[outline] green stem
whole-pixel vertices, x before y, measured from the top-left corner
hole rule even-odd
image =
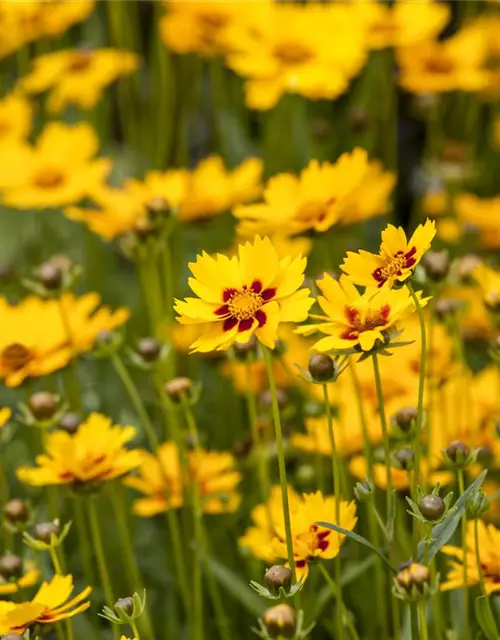
[[[322,385],[323,389],[323,395],[326,411],[330,443],[332,452],[331,457],[334,495],[335,501],[335,521],[338,526],[341,526],[340,515],[340,503],[342,496],[342,492],[340,480],[339,466],[340,462],[338,457],[333,426],[333,421],[328,391],[328,386],[326,383]],[[339,550],[334,562],[335,578],[338,588],[338,599],[342,607],[341,566],[341,559],[340,555],[341,543],[340,535],[338,535],[339,543]],[[337,638],[341,639],[344,637],[343,630],[342,616],[337,616]]]
[[[287,554],[289,566],[293,577],[293,583],[296,579],[295,562],[293,548],[293,543],[289,505],[287,476],[286,472],[285,455],[280,415],[277,394],[276,383],[272,366],[272,354],[269,348],[264,345],[262,350],[272,397],[272,406],[278,456],[279,473],[281,489],[282,502],[285,530]]]
[[[95,499],[91,496],[87,502],[90,527],[92,542],[96,557],[100,578],[104,593],[106,604],[112,608],[115,601],[113,595],[112,587],[107,567],[106,559],[100,530],[99,525],[99,520],[96,508]],[[119,634],[118,625],[112,625],[112,631],[114,640],[119,640]]]
[[[461,526],[461,531],[463,554],[463,574],[464,584],[463,589],[464,631],[463,635],[464,639],[469,638],[469,617],[468,576],[467,557],[468,553],[467,544],[467,516],[465,510],[462,515]],[[459,495],[463,494],[465,490],[464,470],[459,468],[457,473],[458,479]]]
[[[55,573],[59,575],[63,575],[63,571],[61,565],[61,563],[58,556],[56,547],[52,546],[49,549]],[[71,618],[65,618],[65,624],[66,634],[67,640],[74,640],[74,633],[73,626]]]
[[[134,639],[132,640],[140,640],[140,636],[138,628],[135,622],[132,620],[130,624],[132,631],[134,635]],[[148,636],[150,635],[146,636],[149,638],[150,637],[152,638],[153,636]]]
[[[419,640],[420,636],[419,632],[418,615],[418,610],[417,605],[414,601],[410,604],[411,620],[411,640]]]
[[[373,353],[372,356],[375,381],[377,398],[382,430],[386,475],[386,482],[387,486],[386,493],[386,515],[389,516],[390,510],[392,490],[391,462],[390,455],[390,447],[386,416],[384,402],[380,372],[377,353]]]
[[[350,617],[349,613],[342,601],[340,593],[340,585],[333,581],[326,569],[323,562],[319,563],[320,570],[338,603],[339,611],[337,616],[342,622],[342,617],[344,617],[351,636],[353,640],[359,640],[359,637]]]
[[[428,640],[428,631],[426,615],[426,605],[425,601],[421,601],[418,606],[419,609],[420,627],[421,640]]]
[[[479,543],[478,524],[478,518],[474,518],[474,527],[475,549],[476,561],[477,565],[481,595],[488,596],[485,589],[484,576],[481,563]],[[465,563],[465,557],[464,560]]]
[[[369,479],[373,481],[373,449],[368,428],[364,404],[362,400],[363,396],[361,387],[355,366],[351,362],[348,368],[351,374],[352,381],[354,386],[361,426],[362,426],[364,453],[367,462]]]

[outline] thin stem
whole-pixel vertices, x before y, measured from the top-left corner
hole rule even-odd
[[[100,578],[104,593],[106,603],[109,607],[113,607],[114,601],[112,587],[107,567],[106,559],[101,535],[95,501],[91,496],[87,502],[91,535],[96,557]],[[119,636],[118,625],[112,625],[112,631],[114,640],[118,640]]]
[[[382,430],[384,454],[385,461],[387,490],[386,491],[386,516],[388,517],[390,511],[392,488],[392,482],[390,458],[390,446],[385,409],[383,396],[381,379],[377,354],[373,352],[372,357],[378,405]]]
[[[481,595],[487,595],[485,588],[484,577],[480,555],[479,540],[478,523],[479,519],[475,517],[474,522],[474,529],[475,547],[475,551],[477,567],[479,580],[480,588]],[[464,556],[464,562],[467,560]]]
[[[293,577],[293,582],[295,582],[296,576],[290,513],[289,506],[287,476],[286,472],[285,455],[280,415],[277,394],[276,383],[272,366],[272,354],[268,347],[263,346],[263,355],[270,387],[272,398],[272,406],[278,456],[279,473],[280,481],[285,530],[287,554],[289,566]]]
[[[464,629],[463,638],[469,638],[469,609],[468,586],[468,576],[467,557],[468,553],[467,544],[467,516],[465,510],[462,515],[461,526],[461,530],[463,554],[463,577],[464,581],[463,592],[464,604],[463,602],[464,612]],[[458,469],[457,475],[458,479],[459,495],[463,494],[465,490],[465,486],[464,473],[463,469]]]
[[[134,635],[134,640],[140,640],[140,636],[138,628],[135,622],[132,620],[130,624],[132,631]],[[153,636],[147,636],[148,638]]]
[[[49,550],[53,565],[55,573],[59,575],[63,574],[61,563],[58,556],[56,547],[50,546]],[[67,640],[74,640],[74,631],[72,622],[71,618],[65,618],[65,624],[66,634]]]
[[[319,566],[321,572],[337,601],[339,608],[338,617],[342,621],[342,617],[345,617],[350,634],[353,640],[359,640],[359,637],[346,608],[342,601],[340,594],[340,585],[333,581],[326,569],[323,562],[319,562]]]
[[[326,383],[322,385],[323,389],[323,395],[326,411],[330,443],[332,452],[331,455],[332,471],[334,487],[335,509],[335,521],[338,526],[341,526],[340,517],[340,503],[342,495],[339,468],[339,461],[336,447],[335,436],[333,428],[333,421],[328,392],[328,386]],[[340,535],[338,535],[339,547],[339,551],[334,561],[335,579],[338,589],[338,597],[339,603],[342,603],[341,570],[341,563],[340,552],[341,544]],[[337,616],[337,636],[340,640],[344,637],[342,620],[341,616]]]
[[[428,631],[426,613],[426,605],[425,601],[421,601],[418,606],[419,609],[420,627],[421,640],[428,640]]]
[[[418,610],[417,605],[414,601],[410,604],[411,620],[411,640],[419,640],[420,636],[419,632],[418,615]]]

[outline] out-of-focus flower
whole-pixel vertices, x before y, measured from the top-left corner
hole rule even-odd
[[[188,265],[194,277],[189,280],[190,287],[198,297],[175,302],[175,310],[179,314],[178,321],[183,324],[211,323],[211,328],[190,346],[192,350],[204,352],[228,348],[235,342],[247,342],[253,334],[266,346],[273,348],[278,338],[277,331],[281,322],[299,322],[305,319],[313,302],[308,289],[300,288],[304,280],[305,258],[285,258],[280,261],[269,239],[256,236],[253,243],[249,242],[239,246],[239,255],[231,258],[218,253],[215,259],[205,253],[198,257],[196,262]]]
[[[333,99],[345,92],[351,79],[362,69],[367,53],[362,19],[359,13],[349,9],[346,4],[337,7],[333,4],[311,3],[304,4],[272,3],[269,10],[255,28],[250,30],[234,25],[228,36],[234,51],[227,56],[227,64],[237,73],[247,79],[246,88],[246,102],[249,107],[264,110],[272,108],[285,93],[296,93],[311,99]],[[331,37],[332,33],[336,33],[334,42]]]
[[[441,187],[429,189],[422,195],[421,206],[422,212],[427,216],[432,218],[440,216],[446,212],[448,204],[448,196],[445,189]]]
[[[290,486],[288,489],[293,548],[297,577],[307,576],[309,569],[309,563],[319,559],[331,559],[337,556],[346,537],[316,524],[319,521],[332,522],[352,532],[357,522],[355,502],[340,501],[340,522],[335,522],[336,502],[334,496],[323,496],[321,492],[297,495]],[[252,512],[253,524],[240,539],[240,545],[247,548],[258,558],[270,562],[278,558],[287,558],[286,539],[283,514],[278,486],[273,488],[270,498],[265,505],[258,505]]]
[[[139,475],[126,478],[125,483],[146,496],[134,501],[133,509],[136,514],[143,517],[149,517],[170,509],[181,508],[184,503],[184,490],[178,449],[174,443],[166,442],[159,447],[158,456],[146,452],[142,452],[142,463],[139,469]],[[234,457],[228,452],[210,452],[202,450],[198,452],[192,451],[188,453],[188,478],[198,489],[204,513],[213,514],[235,512],[240,504],[240,496],[236,491],[242,475],[237,471]]]
[[[32,123],[32,108],[28,100],[23,96],[17,93],[12,93],[0,100],[0,146],[9,143],[25,139],[30,131]]]
[[[404,89],[414,93],[428,93],[458,91],[479,91],[485,89],[490,81],[490,75],[485,66],[487,55],[486,39],[482,31],[474,26],[464,28],[455,35],[443,41],[428,40],[411,47],[403,47],[397,50],[398,60],[401,67],[400,83]]]
[[[445,581],[441,585],[442,590],[456,589],[464,586],[464,574],[463,563],[467,563],[467,579],[470,586],[479,584],[480,580],[475,551],[475,522],[468,522],[466,543],[467,553],[461,548],[450,545],[443,546],[441,551],[451,558],[450,565],[450,570]],[[485,588],[487,594],[495,593],[500,591],[500,584],[497,577],[500,572],[500,532],[493,524],[485,524],[482,520],[478,520],[478,542],[480,559]]]
[[[131,426],[124,427],[113,425],[111,419],[101,414],[92,413],[73,435],[61,430],[48,435],[45,444],[45,453],[36,457],[37,467],[33,468],[22,466],[18,468],[17,475],[20,481],[33,486],[68,484],[78,487],[84,485],[96,485],[125,475],[142,463],[142,452],[138,450],[127,450],[124,445],[134,438],[136,434],[135,428]]]
[[[40,573],[32,563],[28,563],[23,567],[22,561],[20,564],[20,575],[12,575],[10,578],[0,572],[0,596],[4,596],[18,593],[20,590],[34,586],[40,580]],[[10,557],[16,558],[14,555]]]
[[[319,331],[327,336],[315,343],[313,349],[322,352],[352,348],[358,345],[364,351],[370,351],[378,340],[385,342],[386,331],[413,313],[415,309],[411,296],[406,289],[394,290],[383,288],[376,292],[368,290],[361,294],[347,277],[342,275],[339,282],[327,274],[316,283],[323,295],[318,297],[318,301],[326,316],[311,315],[312,319],[320,320],[320,324],[305,325],[296,329],[299,334],[310,335]],[[420,298],[420,292],[417,292],[421,306],[428,300]]]
[[[425,460],[422,460],[420,464],[420,477],[427,482],[434,486],[438,482],[443,485],[453,482],[454,477],[452,473],[448,471],[431,470],[429,474],[429,469]],[[391,483],[394,489],[398,491],[407,491],[411,486],[411,472],[391,466]],[[352,475],[358,479],[363,480],[367,477],[369,470],[367,461],[364,456],[355,456],[349,463],[349,470]],[[387,490],[387,477],[385,464],[374,463],[373,468],[373,477],[370,478],[377,487],[385,491]]]
[[[390,287],[397,281],[402,282],[412,275],[414,269],[424,254],[429,248],[436,232],[434,221],[429,220],[423,225],[419,225],[408,241],[403,228],[389,225],[382,232],[382,241],[380,247],[379,254],[373,254],[362,250],[356,253],[348,251],[341,268],[355,284],[370,287],[376,287],[380,288],[386,285]]]
[[[74,104],[86,109],[92,109],[101,97],[104,89],[121,76],[129,74],[136,70],[139,65],[139,57],[131,52],[108,48],[94,50],[88,49],[56,51],[34,58],[32,71],[19,82],[19,89],[29,94],[36,94],[49,91],[47,103],[48,110],[53,113],[59,113],[69,105]]]
[[[85,123],[70,126],[62,123],[55,122],[47,124],[34,146],[21,143],[12,149],[4,150],[0,147],[0,177],[1,201],[8,206],[21,209],[42,209],[53,208],[78,202],[88,195],[103,182],[111,167],[110,160],[103,158],[94,159],[98,149],[99,141],[92,127]]]
[[[3,407],[1,408],[0,409],[0,428],[1,428],[7,424],[11,417],[12,413],[11,409],[7,407]]]
[[[8,387],[18,386],[25,378],[43,376],[65,366],[75,355],[90,350],[93,346],[97,336],[101,331],[113,329],[123,324],[129,318],[129,311],[123,308],[113,312],[107,307],[99,307],[100,299],[98,293],[89,293],[78,298],[69,293],[62,296],[60,301],[53,299],[46,301],[32,295],[16,305],[12,305],[4,299],[0,297],[0,376]],[[71,337],[68,337],[67,328],[62,318],[61,307],[64,311],[71,331]]]
[[[489,198],[480,198],[472,194],[464,193],[457,196],[455,200],[455,206],[457,214],[461,222],[474,228],[479,235],[479,239],[484,246],[488,248],[496,248],[500,247],[500,196]]]
[[[474,279],[478,284],[482,293],[484,302],[488,309],[496,311],[500,311],[500,273],[489,267],[484,264],[479,264],[474,270],[472,275]]]
[[[42,626],[49,625],[73,616],[86,610],[90,607],[90,602],[86,601],[92,590],[91,586],[86,588],[76,596],[69,600],[73,589],[73,576],[56,574],[50,582],[44,582],[32,600],[20,603],[0,601],[0,634],[6,634],[15,633],[22,634],[31,626],[37,624]]]
[[[287,173],[277,175],[269,180],[264,191],[264,203],[236,207],[232,212],[240,221],[238,232],[241,237],[250,237],[258,233],[272,236],[276,234],[291,235],[303,233],[311,230],[326,231],[335,223],[349,224],[383,214],[387,209],[389,196],[396,180],[391,172],[384,172],[378,162],[369,160],[365,149],[357,148],[351,152],[343,154],[334,164],[326,163],[321,164],[314,160],[297,176]]]
[[[367,34],[368,44],[371,49],[381,49],[393,46],[395,47],[413,45],[438,35],[448,23],[450,16],[449,7],[441,3],[430,0],[421,0],[416,3],[410,0],[398,0],[391,7],[376,0],[366,2],[354,3],[355,7],[361,12],[367,23]]]

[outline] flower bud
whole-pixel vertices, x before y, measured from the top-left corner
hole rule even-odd
[[[278,405],[281,410],[288,404],[288,395],[283,389],[279,388],[276,391]],[[272,407],[272,392],[268,389],[260,394],[259,400],[262,405],[269,408]]]
[[[303,407],[304,415],[307,417],[322,417],[325,413],[325,404],[321,403],[314,400],[309,400],[305,402]]]
[[[2,636],[2,640],[24,640],[23,636],[20,635],[15,633],[9,633],[9,634]]]
[[[271,594],[275,595],[279,595],[281,588],[286,592],[290,590],[292,582],[292,573],[290,569],[280,565],[274,565],[265,572],[265,582]]]
[[[59,534],[60,528],[58,524],[54,522],[44,522],[46,523],[41,523],[35,526],[34,533],[34,538],[46,544],[50,545],[52,536],[53,535],[57,536]]]
[[[66,412],[61,418],[59,422],[59,429],[63,430],[72,435],[77,431],[79,427],[82,422],[82,418],[80,414],[76,412]]]
[[[133,614],[134,608],[134,603],[132,597],[127,597],[123,598],[120,598],[115,602],[114,607],[122,610],[125,614],[129,615],[129,616]]]
[[[425,496],[419,501],[418,505],[420,512],[427,520],[434,521],[440,519],[447,509],[444,500],[439,496],[434,494],[430,494]]]
[[[183,396],[188,396],[192,390],[193,384],[189,378],[185,377],[179,377],[170,380],[164,385],[164,389],[166,394],[169,398],[175,402],[180,402]]]
[[[46,262],[39,267],[36,271],[36,278],[45,289],[52,291],[59,289],[61,287],[63,279],[63,273],[61,268],[56,263],[50,262]]]
[[[474,254],[466,254],[458,259],[456,263],[456,271],[459,279],[464,283],[468,283],[471,281],[473,273],[477,266],[481,263],[481,259],[478,255]]]
[[[397,464],[401,469],[406,470],[412,470],[414,462],[414,453],[412,449],[406,448],[402,448],[394,453],[394,458]]]
[[[370,481],[366,480],[363,482],[358,482],[355,484],[353,492],[356,499],[360,502],[366,501],[372,499],[374,494],[374,485]]]
[[[348,117],[348,121],[350,125],[351,129],[354,133],[361,133],[367,130],[370,125],[372,120],[370,111],[364,107],[360,106],[354,106],[349,112]]]
[[[444,451],[446,458],[452,463],[458,466],[463,466],[466,462],[471,450],[469,448],[465,443],[457,440],[449,444]]]
[[[106,346],[110,346],[113,342],[113,332],[109,330],[102,330],[97,334],[96,339],[97,344],[103,345]]]
[[[466,510],[467,518],[472,520],[478,518],[485,512],[489,509],[490,503],[489,499],[482,489],[480,489],[471,495],[468,499],[465,506]]]
[[[152,337],[146,337],[139,340],[137,344],[137,351],[141,357],[144,361],[150,363],[156,361],[161,351],[162,346],[160,342],[156,339]]]
[[[16,498],[10,500],[5,504],[3,512],[4,519],[14,525],[21,524],[25,523],[28,519],[29,515],[29,509],[27,503],[20,499]]]
[[[135,234],[139,240],[146,240],[153,235],[157,233],[157,230],[150,220],[143,218],[138,218],[134,223],[134,230]]]
[[[39,421],[46,421],[51,419],[56,412],[58,403],[58,397],[51,393],[44,391],[40,391],[31,395],[28,401],[29,408],[35,419]]]
[[[19,556],[12,554],[8,553],[0,557],[0,575],[6,580],[19,577],[22,575],[23,565],[21,558]]]
[[[393,417],[394,420],[397,425],[403,432],[408,433],[411,429],[415,422],[417,418],[417,409],[414,407],[406,407],[399,410]]]
[[[482,466],[487,468],[491,466],[494,456],[493,452],[490,446],[485,445],[476,449],[475,453],[476,455],[476,459]]]
[[[439,282],[445,279],[449,273],[450,264],[448,251],[443,250],[441,251],[428,251],[423,257],[422,262],[426,276],[433,282]]]
[[[273,639],[283,637],[281,638],[291,639],[295,637],[297,626],[297,616],[295,610],[287,604],[279,604],[268,609],[263,613],[262,621],[269,637]]]
[[[396,576],[395,580],[398,586],[410,595],[415,589],[422,594],[425,586],[429,584],[430,580],[430,571],[426,566],[416,563],[412,563],[408,566],[403,565]]]
[[[329,355],[320,353],[321,354],[312,354],[309,360],[308,369],[311,376],[315,382],[326,382],[334,377],[335,369],[335,362]]]
[[[0,283],[4,285],[9,283],[14,279],[15,271],[13,263],[0,263]]]
[[[464,304],[463,301],[455,299],[441,299],[436,301],[434,308],[435,316],[441,321],[445,321],[447,318],[455,316],[458,311],[462,308]]]
[[[149,215],[153,218],[160,217],[164,217],[168,216],[171,212],[170,206],[168,202],[163,196],[157,196],[150,199],[146,204],[146,208]]]
[[[236,358],[241,361],[245,361],[249,355],[253,355],[257,353],[258,342],[256,336],[252,335],[247,342],[235,342],[233,345],[233,352]]]

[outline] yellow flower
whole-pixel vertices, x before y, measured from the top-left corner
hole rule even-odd
[[[412,275],[415,267],[419,262],[423,255],[429,248],[436,232],[434,221],[429,220],[423,225],[419,225],[409,241],[402,227],[397,228],[390,224],[382,232],[382,239],[379,254],[373,254],[362,250],[358,253],[348,252],[341,268],[355,284],[370,287],[376,286],[380,288],[387,284],[390,288],[397,281],[402,282]]]
[[[175,443],[167,442],[160,446],[158,457],[146,451],[142,452],[142,463],[139,469],[139,476],[129,476],[124,483],[147,496],[134,501],[133,512],[142,517],[149,517],[170,509],[183,507],[184,499],[182,476],[178,451]],[[236,490],[242,476],[235,468],[235,458],[228,452],[210,452],[203,450],[198,452],[192,451],[188,453],[188,477],[191,482],[197,485],[202,503],[204,513],[213,514],[236,512],[240,503],[240,497]]]
[[[479,584],[479,575],[475,551],[475,522],[468,522],[466,543],[468,553],[464,554],[463,548],[447,545],[443,546],[441,551],[453,559],[450,563],[451,570],[441,585],[442,590],[456,589],[464,586],[464,575],[463,564],[465,559],[467,567],[467,578],[469,587]],[[486,592],[488,595],[500,591],[500,583],[498,579],[500,572],[500,532],[493,524],[485,524],[482,520],[478,520],[478,526],[479,554]]]
[[[20,94],[12,93],[0,100],[0,146],[10,142],[24,139],[29,134],[32,123],[32,109],[28,100]]]
[[[232,212],[241,221],[237,232],[244,237],[250,237],[258,233],[269,235],[293,235],[313,230],[322,232],[328,230],[333,224],[340,223],[348,224],[384,213],[387,208],[387,200],[394,184],[394,174],[383,172],[378,162],[370,162],[364,149],[356,148],[352,152],[343,154],[334,164],[326,163],[321,164],[314,160],[297,176],[290,174],[279,174],[268,181],[264,193],[264,203],[236,207]]]
[[[90,595],[92,588],[88,587],[70,600],[69,599],[73,590],[73,576],[56,574],[50,582],[44,582],[32,600],[27,602],[19,603],[0,601],[0,634],[8,634],[13,633],[22,634],[33,625],[51,625],[57,621],[71,617],[86,610],[90,607],[90,601],[82,602]]]
[[[456,34],[444,41],[428,40],[411,47],[405,47],[398,50],[398,61],[401,67],[400,83],[405,90],[415,93],[428,93],[458,91],[479,91],[487,87],[490,81],[490,75],[485,66],[487,54],[487,42],[482,31],[474,26],[464,28]]]
[[[7,407],[4,407],[0,408],[0,428],[1,428],[6,425],[9,420],[10,420],[12,413],[11,409]]]
[[[68,293],[62,296],[60,300],[43,300],[34,296],[29,297],[14,306],[4,299],[0,297],[0,376],[8,387],[18,386],[25,378],[43,376],[65,366],[76,355],[92,349],[97,336],[101,331],[113,329],[123,324],[128,318],[129,312],[124,307],[112,313],[108,307],[99,307],[100,297],[97,293],[89,293],[78,298],[72,294]],[[71,332],[70,340],[61,312],[61,306],[64,310]]]
[[[411,297],[406,289],[392,290],[385,288],[375,292],[369,290],[361,294],[347,277],[343,275],[338,282],[326,273],[323,278],[315,282],[323,294],[318,301],[326,316],[311,315],[313,319],[322,320],[320,324],[298,327],[297,332],[306,336],[319,331],[328,335],[315,343],[313,349],[322,352],[346,349],[358,346],[364,351],[370,351],[378,340],[385,342],[385,332],[410,315],[415,308]],[[424,304],[427,300],[420,299],[420,292],[418,292],[420,303]]]
[[[5,205],[21,209],[42,209],[59,207],[80,201],[104,180],[110,168],[110,161],[104,158],[94,159],[98,149],[98,139],[92,127],[85,123],[70,126],[62,123],[55,122],[47,124],[34,146],[23,145],[17,147],[15,156],[10,152],[3,154],[0,148],[0,166],[3,173],[0,177],[1,199]]]
[[[477,231],[480,240],[483,245],[488,248],[500,248],[500,196],[496,196],[491,198],[480,198],[472,194],[464,193],[457,196],[455,200],[455,206],[457,214],[462,223],[472,226]]]
[[[204,352],[228,348],[235,342],[247,342],[253,334],[266,346],[273,348],[278,337],[277,333],[280,323],[304,321],[313,302],[308,289],[300,288],[303,282],[306,259],[300,257],[279,259],[270,239],[257,237],[254,242],[239,246],[239,254],[230,259],[220,253],[214,258],[205,253],[198,257],[196,262],[188,264],[194,277],[189,279],[189,285],[198,298],[188,298],[184,301],[176,300],[175,309],[179,315],[178,320],[181,324],[211,323],[210,329],[190,346],[192,350]]]
[[[500,273],[482,263],[475,268],[473,272],[473,277],[480,287],[483,297],[485,305],[489,308],[495,310],[500,310]]]
[[[355,502],[340,501],[340,521],[335,522],[336,500],[334,496],[323,496],[319,490],[317,493],[297,495],[290,486],[288,490],[292,533],[292,541],[297,577],[307,576],[310,563],[316,559],[331,559],[337,556],[346,537],[316,524],[319,521],[332,522],[352,532],[357,522]],[[274,487],[266,505],[258,505],[252,512],[253,527],[250,527],[240,539],[241,546],[248,548],[256,557],[269,562],[277,558],[287,558],[286,539],[283,515],[278,487]]]
[[[40,572],[34,567],[33,563],[27,562],[22,575],[9,580],[3,578],[0,574],[0,596],[12,595],[19,592],[20,590],[34,586],[39,580],[40,576]]]
[[[227,64],[237,73],[246,78],[246,103],[251,108],[264,110],[272,108],[285,93],[296,93],[315,100],[336,98],[347,90],[349,82],[361,69],[367,54],[362,22],[359,12],[348,8],[347,4],[338,7],[334,4],[311,3],[301,4],[273,2],[253,29],[233,27],[229,35],[234,51],[227,56]]]
[[[453,474],[448,471],[431,470],[430,475],[426,460],[422,460],[420,464],[420,472],[422,481],[429,482],[432,486],[439,482],[442,485],[448,484],[454,480]],[[394,467],[391,467],[391,479],[392,487],[398,491],[407,491],[411,486],[411,473],[405,470]],[[360,480],[365,480],[369,472],[367,461],[364,456],[355,456],[349,463],[349,470],[352,475]],[[387,491],[387,480],[385,464],[374,463],[373,468],[373,478],[370,478],[376,486],[384,491]]]
[[[122,477],[142,463],[142,453],[138,450],[127,450],[124,445],[134,438],[136,434],[135,428],[131,426],[124,427],[113,425],[111,419],[101,414],[93,413],[79,427],[75,434],[70,434],[64,431],[58,431],[48,434],[45,443],[45,453],[36,457],[37,468],[29,468],[21,465],[16,472],[20,481],[33,486],[39,486],[63,484],[70,484],[76,487],[87,484],[98,484],[115,478]]]
[[[73,104],[77,105],[84,109],[92,109],[101,97],[104,89],[122,75],[130,74],[139,67],[139,57],[133,53],[110,48],[93,50],[87,49],[65,50],[49,53],[35,58],[33,62],[33,70],[19,82],[19,89],[30,94],[38,94],[49,90],[47,104],[48,110],[52,113],[59,113],[67,106]]]

